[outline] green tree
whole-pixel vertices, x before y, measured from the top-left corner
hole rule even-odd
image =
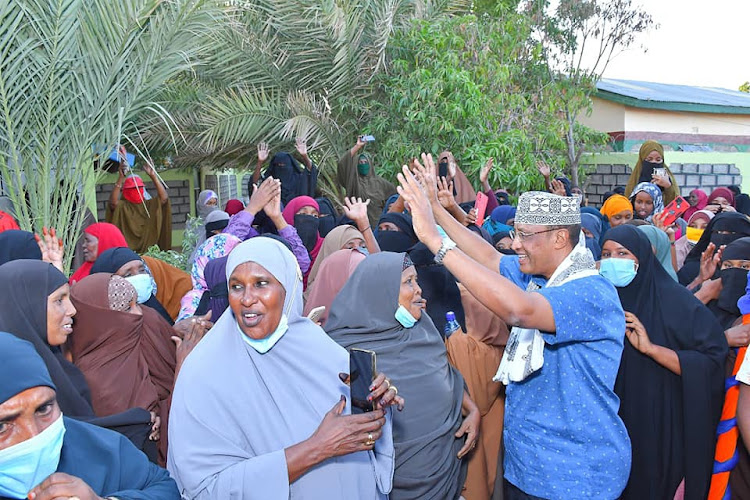
[[[336,161],[355,141],[373,98],[375,77],[387,68],[386,53],[393,37],[413,19],[430,19],[446,13],[469,11],[469,0],[397,0],[386,2],[378,0],[254,0],[226,7],[217,23],[221,28],[203,39],[212,52],[205,64],[173,81],[163,96],[161,105],[170,110],[187,142],[172,158],[177,166],[248,167],[255,163],[257,142],[267,141],[273,150],[292,150],[295,137],[305,137],[312,156],[321,168],[323,183],[330,189],[328,194],[339,195],[334,178]],[[149,139],[156,149],[168,149],[169,136],[162,130],[152,130]]]
[[[562,167],[565,150],[565,117],[560,112],[560,98],[550,88],[549,73],[541,47],[532,37],[533,25],[527,15],[508,8],[498,10],[497,16],[468,16],[416,22],[411,30],[397,36],[390,51],[392,59],[388,73],[380,76],[381,91],[370,119],[372,129],[378,139],[375,148],[378,161],[393,177],[406,159],[422,151],[437,152],[449,148],[472,180],[477,178],[477,172],[490,156],[503,166],[491,172],[491,184],[517,192],[544,187],[535,165],[540,159]],[[580,127],[574,132],[577,140],[594,135]]]
[[[580,158],[586,147],[585,134],[580,134],[581,128],[577,121],[580,114],[591,110],[591,97],[596,89],[596,84],[612,59],[619,53],[633,45],[639,35],[655,26],[652,17],[638,6],[634,6],[631,0],[560,0],[553,10],[549,0],[527,0],[523,9],[537,26],[535,37],[543,46],[550,70],[550,80],[555,83],[550,89],[557,95],[566,124],[564,135],[567,148],[566,155],[567,170],[574,184],[578,184]]]
[[[0,174],[5,192],[13,202],[21,228],[41,232],[42,226],[56,227],[63,236],[66,249],[72,249],[82,220],[83,206],[93,204],[95,200],[86,199],[85,194],[91,192],[100,173],[93,167],[96,153],[107,154],[122,141],[145,155],[143,143],[137,139],[138,123],[148,124],[150,120],[169,122],[168,113],[154,101],[165,82],[191,67],[193,58],[198,57],[200,47],[196,42],[195,32],[210,32],[216,12],[213,2],[205,0],[119,0],[115,10],[110,0],[0,0],[0,127]],[[68,265],[73,251],[67,251]]]
[[[739,91],[747,93],[750,93],[750,81],[746,81],[739,87]]]

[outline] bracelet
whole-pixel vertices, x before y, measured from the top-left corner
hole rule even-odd
[[[371,225],[369,225],[365,228],[366,229],[359,231],[363,234],[367,232],[369,230],[371,230]]]

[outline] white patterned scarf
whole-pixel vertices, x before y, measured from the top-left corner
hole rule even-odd
[[[511,382],[520,382],[533,373],[542,368],[544,361],[544,340],[539,330],[516,327],[513,326],[499,368],[492,380],[507,385]],[[598,274],[592,254],[585,246],[585,234],[581,233],[577,245],[558,267],[547,282],[546,287],[555,287],[574,280]],[[542,287],[530,280],[526,292],[532,292]]]

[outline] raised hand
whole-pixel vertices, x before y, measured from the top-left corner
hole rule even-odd
[[[549,166],[545,161],[541,160],[539,160],[536,165],[539,172],[545,179],[549,178],[551,174],[551,170]]]
[[[260,142],[257,146],[258,158],[258,162],[263,163],[261,162],[265,162],[268,159],[269,155],[269,147],[267,143],[265,142]]]
[[[562,181],[556,179],[552,179],[551,182],[552,193],[561,196],[567,196],[565,186]]]
[[[362,198],[346,197],[344,199],[345,204],[343,208],[346,217],[358,223],[363,222],[367,222],[368,218],[367,212],[367,208],[370,203],[370,199],[363,201]]]
[[[487,191],[491,190],[488,181],[489,174],[494,165],[494,158],[490,157],[480,171],[480,181],[484,189]]]
[[[155,170],[151,161],[147,159],[144,163],[143,170],[150,178],[154,178],[156,174]]]
[[[276,220],[282,216],[280,192],[272,197],[269,201],[264,208],[266,214],[272,221]]]
[[[421,154],[424,165],[421,164],[417,158],[413,158],[410,164],[410,169],[416,178],[425,190],[430,203],[439,203],[437,184],[437,168],[433,160],[431,155]]]
[[[666,217],[666,213],[664,211],[663,213],[654,215],[652,218],[655,227],[666,233],[671,243],[674,241],[675,234],[675,230],[674,225],[668,226],[668,227],[664,225],[664,218]]]
[[[441,177],[437,182],[437,197],[441,205],[446,209],[450,208],[456,204],[455,199],[453,195],[453,180],[449,183],[445,177]]]
[[[53,265],[59,270],[64,273],[63,268],[64,249],[62,240],[57,237],[55,229],[43,227],[42,238],[38,234],[34,234],[34,237],[39,247],[42,254],[42,260]]]
[[[296,140],[296,149],[299,154],[304,157],[308,156],[308,151],[306,141],[306,139],[302,137],[297,137]]]
[[[705,251],[701,254],[699,278],[701,282],[702,282],[712,279],[721,260],[721,255],[725,247],[723,246],[717,250],[715,243],[709,243],[709,244]]]
[[[399,194],[409,206],[411,211],[414,229],[418,237],[433,253],[437,252],[442,244],[442,238],[437,228],[429,198],[425,186],[434,185],[434,170],[435,166],[431,155],[422,154],[422,160],[429,167],[424,172],[423,184],[421,184],[407,166],[403,165],[402,172],[397,175],[400,186],[396,187]]]

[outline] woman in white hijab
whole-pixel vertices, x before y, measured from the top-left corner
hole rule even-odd
[[[302,275],[293,254],[280,242],[260,236],[242,243],[228,256],[227,272],[230,306],[188,358],[180,371],[174,392],[170,416],[168,468],[178,484],[182,496],[187,499],[230,498],[257,499],[385,499],[390,491],[394,466],[390,406],[403,407],[403,400],[382,373],[374,381],[371,396],[378,403],[376,411],[351,416],[349,387],[342,381],[349,369],[349,354],[302,314]]]

